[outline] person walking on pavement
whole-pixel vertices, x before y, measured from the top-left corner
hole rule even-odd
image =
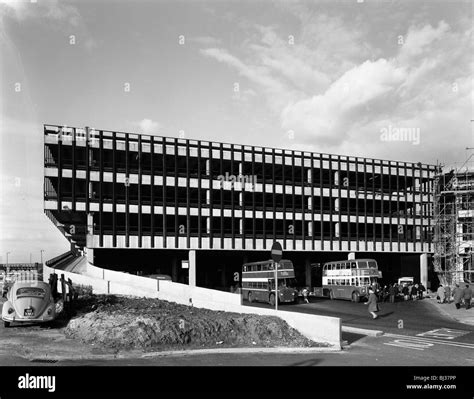
[[[422,283],[420,283],[419,287],[418,296],[419,294],[419,299],[423,299],[424,293],[426,290],[426,289]]]
[[[407,285],[404,285],[402,289],[402,293],[404,297],[404,300],[407,301],[409,297],[409,289]]]
[[[416,300],[418,296],[418,288],[416,283],[413,287],[412,285],[411,298],[412,300]]]
[[[376,296],[372,287],[370,287],[369,290],[369,298],[365,305],[368,305],[368,310],[374,319],[378,318],[378,315],[375,313],[379,311],[379,310],[377,302],[377,296]]]
[[[471,287],[470,289],[469,284],[466,284],[466,286],[463,291],[463,296],[466,307],[466,310],[470,309],[471,305],[471,301],[473,293]]]
[[[308,296],[309,291],[307,287],[304,287],[302,291],[303,298],[305,302],[305,303],[309,303]]]
[[[444,303],[445,301],[445,289],[441,283],[437,291],[438,303]]]
[[[454,302],[456,309],[460,309],[462,300],[464,295],[464,290],[458,286],[460,285],[458,284],[456,284],[454,290],[453,289],[453,294]]]
[[[445,293],[446,301],[448,304],[451,303],[451,288],[448,284],[445,288]]]
[[[395,301],[395,297],[397,293],[398,290],[394,283],[393,285],[390,285],[389,289],[389,293],[390,303],[394,303]]]

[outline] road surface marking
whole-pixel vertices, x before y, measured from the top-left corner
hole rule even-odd
[[[422,333],[416,335],[420,337],[424,337],[439,338],[453,340],[456,338],[469,334],[471,331],[460,330],[444,328],[439,328],[441,329],[437,329]]]
[[[447,340],[435,339],[429,338],[425,338],[414,336],[403,335],[395,334],[391,334],[389,333],[384,335],[384,337],[399,339],[405,340],[409,340],[413,342],[430,343],[434,344],[452,346],[470,349],[474,349],[474,344],[469,343],[455,342]]]
[[[410,340],[406,339],[397,339],[389,343],[384,343],[384,345],[388,345],[393,346],[400,347],[413,350],[420,350],[422,351],[431,347],[435,345],[434,344],[415,341]]]

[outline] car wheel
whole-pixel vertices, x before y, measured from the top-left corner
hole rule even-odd
[[[4,321],[4,327],[6,328],[10,327],[10,322],[6,321]]]
[[[275,295],[273,294],[271,294],[269,298],[269,303],[271,306],[275,306]]]
[[[352,302],[359,303],[360,301],[360,296],[358,292],[353,292],[352,295]]]
[[[253,302],[253,296],[252,292],[249,292],[248,295],[248,302],[251,303]]]

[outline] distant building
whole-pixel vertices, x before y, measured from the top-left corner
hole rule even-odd
[[[436,166],[432,165],[203,141],[79,128],[45,125],[44,181],[44,205],[46,214],[60,229],[76,250],[85,250],[91,262],[99,266],[132,272],[170,274],[174,280],[214,288],[230,288],[244,261],[268,259],[272,243],[276,240],[282,244],[286,258],[292,259],[300,280],[308,284],[311,276],[311,264],[346,258],[353,251],[359,257],[377,259],[386,279],[394,281],[401,276],[412,276],[420,280],[420,260],[425,267],[427,257],[432,251],[432,182]]]

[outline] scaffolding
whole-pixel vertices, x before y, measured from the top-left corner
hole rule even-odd
[[[474,253],[473,249],[474,245],[474,167],[471,166],[474,153],[464,163],[460,168],[454,168],[447,172],[443,172],[443,168],[439,165],[434,181],[433,206],[434,235],[433,239],[434,249],[433,265],[441,284],[448,285],[465,282],[474,283],[474,266],[473,261]]]

